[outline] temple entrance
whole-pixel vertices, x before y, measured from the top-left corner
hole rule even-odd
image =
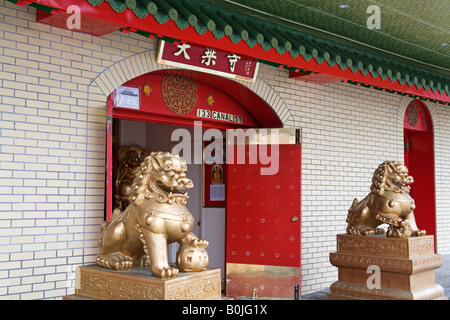
[[[430,113],[425,105],[418,100],[414,100],[407,107],[404,120],[404,131],[405,149],[404,151],[405,163],[414,179],[414,182],[411,187],[411,197],[415,200],[416,206],[414,213],[418,227],[427,231],[427,235],[436,235],[436,215],[435,192],[434,152],[434,142],[433,125]]]
[[[108,98],[108,116],[106,210],[108,220],[114,207],[116,177],[114,173],[119,163],[118,152],[120,147],[137,145],[148,152],[157,151],[167,151],[181,156],[188,161],[188,177],[194,181],[194,189],[189,190],[188,208],[195,218],[194,233],[198,236],[209,241],[208,253],[210,258],[210,267],[221,268],[224,288],[227,264],[226,250],[240,249],[241,244],[229,241],[226,235],[226,230],[230,217],[227,212],[230,205],[238,196],[229,192],[228,175],[228,162],[219,167],[207,163],[203,152],[209,144],[216,141],[218,135],[223,137],[223,147],[226,155],[227,129],[234,133],[241,129],[250,130],[257,128],[282,128],[283,124],[270,106],[252,91],[232,80],[198,72],[182,70],[169,70],[152,72],[130,80],[114,91]],[[295,268],[295,284],[300,283],[300,189],[301,166],[300,131],[293,129],[294,140],[288,143],[295,145],[286,158],[294,161],[296,168],[294,173],[288,172],[295,181],[285,186],[297,195],[287,204],[291,206],[294,200],[295,212],[288,217],[293,229],[290,237],[296,244],[289,254]],[[286,193],[281,193],[265,200],[270,208],[276,210],[279,204],[285,205]],[[265,258],[265,266],[274,266],[273,271],[278,273],[277,266],[285,266],[285,263],[271,262],[272,257]],[[255,211],[246,211],[239,216],[250,221],[260,215]],[[280,177],[274,174],[266,176],[265,183],[271,179],[271,187],[282,184],[275,181]],[[170,260],[174,261],[178,244],[173,244],[169,249]],[[247,197],[250,202],[255,195],[261,196],[261,193],[248,193]],[[282,141],[277,157],[287,148]],[[255,239],[254,248],[261,247],[261,241]],[[294,287],[292,286],[285,291],[293,296]],[[243,167],[253,167],[254,163],[247,163]],[[282,272],[292,273],[292,269],[286,268]],[[246,178],[241,177],[239,183],[246,183]],[[267,222],[268,232],[274,230]],[[276,218],[267,216],[268,222]],[[272,154],[265,154],[265,161]],[[247,241],[247,245],[252,245],[251,241]],[[241,236],[246,236],[244,229]]]

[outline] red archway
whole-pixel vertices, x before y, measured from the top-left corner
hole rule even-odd
[[[404,155],[405,159],[405,163],[414,179],[414,182],[411,188],[411,195],[414,199],[416,204],[415,216],[418,227],[427,231],[427,234],[436,235],[436,215],[435,190],[434,142],[433,123],[428,109],[420,100],[414,100],[408,106],[405,113],[404,122],[404,128],[405,150]]]
[[[251,127],[282,128],[283,124],[271,106],[254,92],[241,84],[237,82],[223,77],[190,70],[177,69],[161,70],[148,73],[127,81],[123,86],[139,88],[141,95],[141,108],[135,110],[114,105],[115,91],[108,98],[108,104],[112,117],[118,118],[179,125],[193,126],[194,121],[201,120],[204,127],[223,129],[235,127]],[[177,114],[169,110],[161,94],[161,83],[165,75],[175,75],[195,82],[197,99],[192,107],[193,111],[185,114]],[[244,121],[240,123],[225,121],[211,121],[206,118],[197,117],[197,109],[209,109],[231,113],[235,112],[245,115]],[[151,92],[147,97],[143,91],[146,84],[150,86]],[[208,96],[213,92],[211,106],[208,106]]]

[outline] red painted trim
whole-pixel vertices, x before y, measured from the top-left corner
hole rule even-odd
[[[96,36],[100,36],[123,29],[124,26],[107,21],[101,20],[97,18],[93,18],[88,16],[82,16],[80,26],[82,28],[76,31],[91,34]],[[50,25],[58,28],[67,29],[67,20],[73,14],[62,11],[53,10],[51,13],[37,9],[36,12],[36,21]]]
[[[106,161],[106,209],[105,207],[106,213],[106,220],[110,220],[112,213],[112,201],[113,203],[112,194],[113,183],[112,172],[112,164],[113,160],[112,149],[112,111],[113,107],[109,98],[107,101],[107,127],[106,131],[107,135],[106,150],[107,148]]]
[[[416,222],[419,228],[427,231],[427,234],[436,235],[436,209],[435,186],[435,172],[434,149],[434,138],[432,118],[426,106],[416,99],[415,104],[420,105],[427,124],[427,131],[411,130],[404,126],[404,133],[405,139],[409,144],[409,152],[405,152],[405,163],[409,170],[410,175],[414,178],[414,182],[411,186],[411,197],[415,200],[416,208],[414,211]]]
[[[426,90],[422,87],[418,88],[414,85],[410,88],[406,83],[402,85],[397,81],[391,82],[389,79],[383,80],[378,76],[374,79],[369,73],[365,76],[359,71],[354,73],[348,68],[341,70],[337,64],[331,68],[326,62],[318,64],[315,59],[307,61],[300,55],[294,59],[287,51],[281,55],[273,48],[265,52],[259,44],[251,48],[242,40],[234,45],[226,35],[221,39],[216,39],[210,31],[200,36],[191,25],[181,31],[176,25],[174,21],[170,20],[164,24],[159,24],[153,16],[149,15],[145,18],[141,19],[135,16],[131,10],[127,9],[120,13],[115,12],[106,1],[96,7],[91,6],[86,0],[65,0],[61,1],[53,0],[41,0],[40,4],[46,5],[64,10],[70,5],[76,4],[80,7],[82,15],[89,16],[119,24],[135,29],[153,33],[157,35],[161,35],[187,42],[195,43],[204,46],[208,46],[223,50],[228,51],[232,48],[233,52],[280,64],[282,66],[293,66],[311,71],[323,73],[363,83],[422,97],[446,102],[450,102],[450,97],[445,94],[441,94],[437,91],[433,93],[432,90]]]

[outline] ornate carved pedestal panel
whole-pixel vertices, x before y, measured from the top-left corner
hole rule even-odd
[[[175,278],[163,279],[153,276],[149,268],[137,268],[125,271],[116,271],[99,267],[96,264],[79,267],[76,278],[77,282],[75,295],[66,296],[62,299],[69,300],[80,300],[84,299],[101,300],[213,300],[221,298],[221,284],[220,269],[208,269],[204,271],[196,273],[184,273],[180,272]]]
[[[389,238],[384,235],[362,236],[339,234],[337,238],[337,252],[330,254],[330,262],[338,268],[338,280],[331,285],[328,300],[349,299],[374,300],[423,300],[448,299],[444,295],[444,289],[439,285],[435,283],[435,269],[439,268],[443,262],[442,255],[434,254],[434,236],[428,236],[401,238]],[[379,276],[378,282],[372,280]]]

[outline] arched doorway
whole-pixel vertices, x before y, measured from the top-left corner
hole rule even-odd
[[[130,108],[116,107],[111,115],[116,118],[126,118],[131,119],[135,116],[139,119],[147,121],[193,126],[193,121],[201,119],[206,127],[220,128],[243,127],[263,127],[278,128],[284,125],[273,108],[264,100],[254,92],[236,81],[213,75],[200,72],[180,69],[154,71],[137,77],[126,82],[121,86],[139,88],[141,93],[140,99],[142,108],[134,111]],[[192,102],[192,110],[210,107],[218,110],[222,108],[224,113],[228,109],[240,110],[248,115],[242,122],[216,121],[210,117],[211,121],[203,117],[197,117],[197,113],[190,110],[179,111],[168,110],[168,104],[161,93],[163,78],[170,80],[164,82],[173,89],[178,90],[176,86],[187,88],[192,83],[195,87],[196,100]],[[109,103],[114,99],[114,91],[108,98]],[[146,84],[150,91],[147,95],[144,91]]]
[[[433,123],[429,110],[420,100],[412,100],[406,109],[404,120],[404,133],[405,147],[404,151],[405,163],[414,179],[414,182],[411,187],[411,195],[416,204],[415,216],[418,227],[427,231],[427,234],[436,236],[436,215],[435,190],[434,142]]]
[[[197,130],[200,121],[202,130],[215,129],[217,132],[232,129],[276,128],[282,128],[283,124],[275,110],[280,109],[281,103],[272,104],[273,96],[266,100],[262,98],[267,92],[260,96],[245,86],[235,81],[216,76],[193,71],[171,69],[151,72],[129,80],[109,95],[107,102],[108,110],[107,213],[111,212],[112,195],[113,133],[114,123],[119,120],[127,123],[121,127],[121,134],[128,134],[128,144],[134,144],[134,137],[139,137],[145,134],[144,144],[154,146],[153,140],[159,140],[158,149],[166,147],[166,150],[147,150],[151,151],[172,151],[170,144],[174,131],[181,130],[190,135],[193,148],[202,148],[202,143],[206,143],[203,132]],[[241,266],[249,264],[246,248],[243,265],[238,251],[233,248],[242,248],[241,243],[230,243],[230,239],[237,236],[244,236],[249,246],[256,249],[266,245],[260,241],[250,241],[248,231],[240,229],[240,222],[233,234],[229,236],[229,213],[247,221],[254,221],[257,217],[260,224],[258,236],[274,229],[271,223],[263,223],[272,219],[280,222],[279,237],[288,239],[291,249],[280,252],[273,252],[273,256],[264,260],[269,265],[273,265],[277,276],[280,268],[287,271],[289,276],[285,277],[283,272],[284,285],[276,286],[283,288],[279,291],[292,297],[295,284],[300,284],[300,220],[301,132],[291,127],[289,136],[281,135],[276,140],[270,139],[270,147],[267,141],[260,143],[266,146],[265,152],[258,148],[258,157],[264,155],[265,159],[276,159],[277,171],[272,175],[266,176],[263,185],[279,190],[290,189],[292,194],[288,203],[290,211],[278,209],[277,205],[285,203],[286,193],[275,194],[270,201],[275,206],[263,206],[273,211],[281,211],[279,218],[269,213],[265,219],[260,216],[264,208],[257,210],[243,210],[239,204],[241,200],[241,191],[232,196],[227,195],[222,207],[206,206],[205,200],[208,188],[206,166],[195,163],[195,152],[193,149],[193,167],[188,167],[189,173],[200,173],[198,180],[199,197],[204,199],[193,209],[187,206],[199,224],[194,227],[194,233],[210,241],[210,267],[219,267],[217,262],[221,256],[223,277],[225,277],[225,258],[227,273],[229,268],[230,255],[225,256],[225,249],[238,255],[232,257],[232,265],[240,267],[231,269],[234,277],[232,287],[239,289],[239,295],[247,296],[252,294],[253,286],[244,292],[238,287],[242,282],[240,272]],[[233,162],[233,185],[238,191],[249,186],[248,180],[259,186],[259,182],[238,172],[254,173],[237,162]],[[267,198],[255,200],[256,195],[261,196],[261,192],[246,194],[246,202],[265,203]],[[258,170],[264,171],[268,163],[272,169],[272,162],[267,163],[260,159]],[[189,190],[190,198],[199,198]],[[255,141],[249,139],[247,144],[252,144],[251,151]],[[292,232],[287,236],[285,225]],[[241,150],[236,139],[236,150]],[[285,166],[286,162],[293,163],[293,166]],[[234,207],[230,209],[230,202],[234,202]],[[271,147],[279,144],[280,149]],[[258,144],[264,132],[257,139]],[[260,287],[258,294],[264,294]],[[223,170],[228,170],[229,162]],[[255,163],[246,162],[244,166]],[[227,191],[229,185],[224,181]],[[252,259],[252,266],[257,266]],[[273,291],[267,286],[266,291]],[[280,175],[284,177],[280,182]]]

